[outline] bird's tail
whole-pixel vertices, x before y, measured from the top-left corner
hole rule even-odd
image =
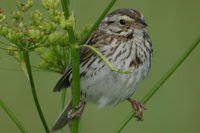
[[[72,100],[65,108],[64,110],[58,118],[53,126],[51,130],[52,130],[52,132],[56,131],[56,130],[60,129],[66,125],[71,119],[68,118],[68,114],[69,112],[72,108]]]

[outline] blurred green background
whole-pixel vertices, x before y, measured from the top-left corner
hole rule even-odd
[[[133,8],[141,11],[144,15],[149,26],[148,28],[153,44],[154,52],[152,68],[148,77],[142,84],[132,98],[140,100],[153,86],[161,77],[175,62],[180,56],[200,34],[200,1],[198,0],[139,0],[119,0],[111,10],[122,8]],[[160,89],[145,106],[147,109],[145,112],[143,122],[137,122],[134,118],[121,133],[199,133],[200,131],[200,72],[200,45],[194,51],[173,75]],[[43,133],[44,131],[34,105],[29,84],[26,78],[22,72],[18,63],[11,57],[1,50],[0,53],[0,96],[30,133]],[[81,120],[81,133],[114,133],[124,120],[132,109],[128,102],[124,102],[113,108],[108,108],[98,109],[96,105],[88,104]],[[60,94],[51,92],[60,75],[47,72],[34,72],[34,78],[39,99],[45,116],[50,128],[57,117],[60,109]],[[77,20],[77,29],[81,29],[82,26],[93,23],[109,1],[107,0],[76,0],[72,2]],[[18,133],[20,132],[3,110],[0,108],[0,133]],[[0,7],[9,10],[15,10],[15,0],[0,0]],[[40,0],[35,0],[36,4],[35,9],[40,8]]]

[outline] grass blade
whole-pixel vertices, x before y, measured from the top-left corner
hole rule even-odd
[[[160,88],[169,78],[177,69],[185,60],[192,52],[197,46],[200,42],[200,35],[192,44],[182,55],[176,62],[167,72],[167,73],[162,76],[164,77],[161,77],[161,78],[154,86],[144,97],[141,101],[143,104],[146,104],[152,97]],[[130,112],[127,118],[123,123],[119,129],[118,128],[117,133],[120,133],[125,127],[134,116],[135,115],[131,112]]]
[[[12,112],[0,98],[0,105],[2,108],[7,114],[19,129],[22,133],[26,133],[26,131],[24,127],[23,126]]]

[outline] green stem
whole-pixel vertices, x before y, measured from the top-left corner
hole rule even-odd
[[[61,112],[62,112],[65,106],[66,96],[66,89],[63,89],[61,93],[61,110],[60,108]],[[60,133],[64,132],[61,130],[60,130]]]
[[[77,109],[76,108],[79,103],[80,99],[80,73],[79,66],[80,64],[79,49],[74,46],[76,45],[75,42],[76,40],[74,31],[73,29],[69,29],[68,32],[71,45],[70,46],[71,54],[72,72],[72,76],[73,78],[71,88],[72,86],[72,92],[71,90],[72,96],[72,111],[75,112],[76,112]],[[69,0],[61,0],[62,8],[64,12],[65,18],[68,18],[70,14],[69,7]],[[73,118],[71,124],[71,132],[74,133],[78,133],[79,129],[79,119],[77,118]]]
[[[141,101],[143,104],[146,104],[159,89],[169,78],[177,69],[185,60],[192,52],[197,46],[200,42],[200,35],[192,44],[182,55],[176,62],[162,77],[154,86],[144,97]],[[120,133],[125,127],[128,123],[134,116],[135,115],[131,112],[130,112],[127,118],[122,125],[117,131],[117,133]]]
[[[117,0],[112,0],[106,7],[102,13],[96,21],[92,27],[86,35],[84,36],[83,37],[78,44],[80,45],[85,44],[85,43],[94,30],[97,28],[105,16],[113,6]]]
[[[79,49],[74,45],[76,45],[75,42],[76,38],[75,37],[74,31],[73,29],[69,29],[68,32],[71,44],[70,47],[71,52],[72,66],[72,73],[73,77],[72,84],[72,111],[76,112],[76,107],[79,103],[80,99],[80,72],[79,68],[80,62]],[[79,43],[80,44],[84,44],[84,42],[88,39],[91,34],[96,28],[100,23],[103,18],[104,18],[108,11],[109,11],[116,1],[117,0],[112,0],[105,9],[101,15],[90,30],[83,38]],[[69,16],[69,6],[64,6],[64,4],[69,4],[69,0],[61,0],[63,10],[65,13],[65,17],[68,18]],[[72,133],[78,133],[78,128],[79,122],[78,118],[76,118],[72,120]]]
[[[68,18],[70,15],[69,7],[70,3],[69,0],[61,0],[62,9],[66,18]]]
[[[23,126],[12,112],[0,98],[0,105],[7,114],[16,125],[22,133],[26,133],[26,131],[24,127]]]
[[[72,64],[72,76],[73,74],[72,83],[72,110],[74,113],[77,109],[76,108],[79,103],[80,99],[80,73],[79,66],[80,62],[79,49],[75,48],[76,47],[71,46],[71,50]],[[79,122],[78,118],[74,118],[72,121],[72,133],[78,133],[79,127]]]
[[[62,112],[65,106],[66,98],[66,94],[67,90],[65,89],[63,89],[61,93],[61,107],[60,112]],[[62,51],[63,49],[63,55],[64,59],[63,57],[64,61],[63,59],[63,65],[67,65],[68,63],[69,57],[68,59],[68,54],[65,48],[63,47]],[[63,133],[63,130],[60,130],[60,133]],[[65,70],[64,68],[63,73]]]
[[[32,74],[31,65],[30,63],[29,52],[25,51],[23,51],[23,55],[26,67],[26,68],[28,75],[31,87],[31,89],[34,101],[39,115],[42,122],[43,126],[45,129],[46,133],[50,133],[49,129],[46,122],[45,118],[42,112],[42,110],[40,106],[40,104],[38,100],[36,91],[34,82]]]
[[[68,19],[70,15],[69,6],[69,2],[70,4],[69,0],[61,0],[62,9],[64,13],[66,19]],[[68,31],[69,37],[71,43],[74,43],[76,38],[75,39],[75,34],[73,29],[69,29]]]

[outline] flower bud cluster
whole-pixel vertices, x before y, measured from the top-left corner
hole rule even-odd
[[[47,10],[53,10],[58,9],[60,4],[60,0],[42,0],[42,6]]]
[[[36,10],[32,12],[30,17],[32,25],[33,24],[34,25],[38,25],[42,22],[43,18],[43,17],[42,13],[38,10]]]
[[[20,0],[16,0],[17,7],[22,11],[24,12],[31,8],[33,5],[33,0],[27,0],[25,4],[21,3]]]
[[[48,16],[44,15],[40,10],[32,10],[28,12],[26,11],[33,6],[33,0],[27,0],[25,4],[21,4],[20,0],[16,0],[19,10],[12,13],[10,17],[7,17],[4,13],[3,9],[0,8],[0,35],[8,40],[11,45],[9,45],[4,49],[7,49],[9,55],[13,56],[17,61],[23,60],[22,56],[20,51],[26,50],[29,51],[33,51],[41,57],[41,61],[38,66],[38,68],[42,69],[56,72],[61,73],[65,70],[67,58],[69,53],[69,44],[70,46],[69,36],[67,31],[74,28],[75,22],[75,18],[71,15],[67,20],[64,15],[64,12],[60,11],[59,7],[60,3],[60,0],[42,0],[42,5],[46,12],[47,11]],[[89,28],[87,27],[80,32],[75,32],[76,42],[78,42],[83,35],[88,32]]]

